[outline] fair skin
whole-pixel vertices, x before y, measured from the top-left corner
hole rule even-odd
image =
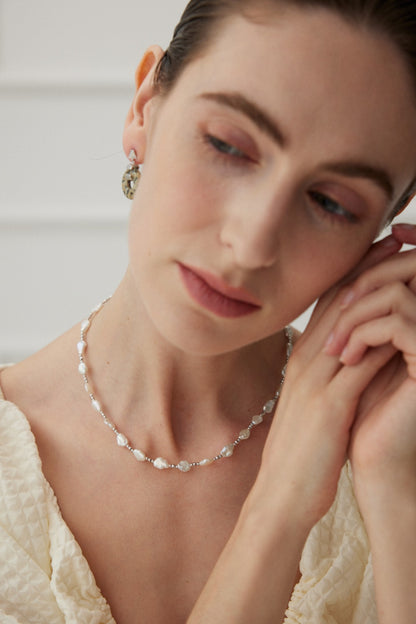
[[[123,139],[126,155],[134,147],[144,170],[131,212],[129,268],[118,290],[98,315],[88,335],[88,360],[94,385],[106,412],[136,445],[173,462],[215,455],[275,391],[284,359],[284,327],[325,291],[309,327],[296,346],[273,424],[264,423],[231,459],[183,475],[140,465],[115,445],[112,434],[94,417],[77,372],[78,326],[31,359],[2,372],[1,381],[6,397],[17,403],[32,424],[46,476],[56,493],[64,518],[80,544],[118,624],[142,621],[200,624],[226,620],[230,624],[282,622],[298,572],[300,555],[310,529],[330,507],[346,453],[352,461],[357,497],[372,544],[380,623],[410,624],[416,608],[413,592],[416,524],[416,307],[416,254],[398,254],[402,242],[416,244],[416,230],[398,227],[393,237],[366,252],[415,173],[416,131],[413,96],[407,70],[393,45],[383,37],[359,30],[326,12],[292,11],[255,23],[237,16],[225,21],[208,50],[185,70],[172,92],[165,99],[155,94],[152,77],[162,50],[149,49],[138,71],[138,90],[127,119]],[[227,319],[191,297],[180,266],[209,272],[233,288],[244,288],[258,304],[252,313]],[[285,137],[283,142],[259,127],[240,105],[248,100],[263,109]],[[392,530],[391,501],[402,511],[400,531]],[[355,268],[347,286],[333,286]]]

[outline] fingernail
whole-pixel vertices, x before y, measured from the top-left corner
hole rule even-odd
[[[351,304],[355,297],[355,294],[353,290],[349,290],[341,301],[340,305],[341,309],[343,309],[347,307]]]
[[[399,244],[397,240],[394,238],[395,237],[390,235],[381,241],[380,242],[385,248],[394,247],[398,245]]]
[[[342,364],[347,365],[349,349],[348,344],[343,350],[340,355],[339,359]]]

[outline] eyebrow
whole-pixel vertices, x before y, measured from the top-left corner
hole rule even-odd
[[[267,135],[282,148],[287,146],[288,140],[277,124],[268,113],[261,109],[257,104],[250,100],[240,93],[236,92],[208,92],[201,95],[202,99],[210,100],[238,111],[251,119],[258,128]],[[323,166],[328,171],[352,178],[361,178],[368,179],[376,184],[386,195],[389,201],[394,197],[394,186],[391,178],[387,171],[379,167],[364,162],[347,160],[338,162],[330,162]]]
[[[238,111],[242,113],[254,122],[255,125],[281,147],[285,147],[288,141],[274,120],[263,110],[256,104],[239,93],[214,92],[212,93],[203,93],[200,98],[213,101]]]
[[[392,200],[394,193],[394,186],[390,176],[385,169],[358,161],[342,161],[340,162],[330,162],[323,166],[325,170],[348,177],[355,178],[363,178],[371,180],[373,182],[383,190],[389,200]]]

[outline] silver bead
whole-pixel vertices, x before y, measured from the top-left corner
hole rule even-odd
[[[162,458],[163,457],[159,457],[155,459],[153,463],[154,467],[160,470],[166,469],[169,468],[169,464],[166,459]]]
[[[126,436],[124,434],[120,433],[118,434],[117,435],[117,444],[122,447],[124,447],[128,445],[128,440]]]
[[[231,457],[234,451],[234,446],[233,444],[229,444],[229,445],[224,446],[220,453],[222,457],[226,458],[227,457]]]
[[[177,468],[182,472],[189,472],[191,468],[191,466],[188,461],[184,460],[178,463]]]

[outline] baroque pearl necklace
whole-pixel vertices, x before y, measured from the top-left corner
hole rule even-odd
[[[79,360],[78,370],[84,380],[84,388],[89,396],[93,409],[100,414],[104,423],[112,430],[116,437],[117,444],[131,452],[138,462],[149,462],[156,468],[160,470],[167,469],[176,469],[184,473],[189,471],[194,467],[207,466],[219,460],[231,457],[235,449],[241,442],[249,439],[253,428],[262,423],[266,415],[273,412],[281,392],[284,381],[287,366],[293,347],[293,333],[290,327],[284,328],[287,341],[285,365],[282,370],[280,384],[273,398],[266,402],[260,413],[252,417],[247,427],[241,431],[236,439],[223,447],[219,454],[213,457],[191,462],[183,460],[176,464],[170,463],[162,457],[152,458],[147,456],[145,452],[139,449],[132,447],[127,437],[117,429],[113,422],[108,419],[94,393],[87,375],[88,368],[85,357],[87,346],[86,336],[94,317],[110,298],[108,297],[91,311],[86,320],[82,321],[81,325],[80,340],[77,345]]]

